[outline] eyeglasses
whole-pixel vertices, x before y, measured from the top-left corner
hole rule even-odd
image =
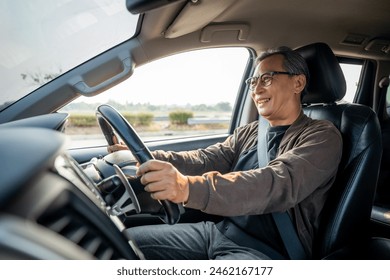
[[[246,83],[249,87],[251,91],[253,91],[257,85],[259,80],[262,87],[267,87],[271,85],[273,80],[273,76],[278,74],[293,75],[300,75],[298,74],[297,74],[289,72],[271,71],[272,72],[267,72],[263,74],[260,76],[254,76],[249,78],[245,81]]]

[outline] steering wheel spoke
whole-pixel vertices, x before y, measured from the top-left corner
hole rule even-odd
[[[115,164],[113,165],[117,175],[120,179],[122,183],[122,184],[125,188],[125,192],[123,192],[122,196],[110,207],[109,212],[112,216],[113,215],[117,216],[125,214],[129,212],[134,211],[139,214],[141,211],[140,205],[138,200],[129,182],[119,166]]]

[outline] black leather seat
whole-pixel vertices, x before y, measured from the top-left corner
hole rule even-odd
[[[389,85],[390,81],[390,77],[388,76],[381,79],[378,84],[379,98],[379,102],[377,112],[379,121],[381,125],[382,138],[383,148],[382,158],[378,184],[376,196],[376,204],[381,207],[382,207],[384,211],[390,211],[390,190],[389,186],[390,178],[390,116],[389,118],[390,112],[388,111],[387,102]]]
[[[340,131],[343,138],[343,154],[337,178],[331,190],[323,211],[319,229],[314,242],[313,254],[315,259],[330,258],[363,259],[372,258],[377,259],[390,257],[390,253],[388,240],[371,239],[369,229],[370,217],[379,171],[382,148],[380,127],[377,116],[371,108],[361,105],[343,102],[339,102],[344,96],[346,89],[346,84],[343,73],[335,56],[329,46],[323,43],[316,43],[297,49],[306,60],[308,64],[311,77],[307,93],[303,99],[304,112],[309,116],[315,119],[325,119],[333,122]],[[378,251],[378,247],[383,248],[381,255],[376,255],[372,250]],[[360,251],[360,255],[355,254]]]

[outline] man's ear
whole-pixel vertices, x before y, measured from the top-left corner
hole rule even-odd
[[[295,85],[294,83],[295,88],[295,92],[297,93],[301,93],[304,89],[306,85],[306,79],[305,75],[301,74],[295,77]]]

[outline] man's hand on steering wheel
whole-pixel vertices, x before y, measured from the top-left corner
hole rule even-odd
[[[107,150],[110,154],[111,153],[122,150],[128,150],[128,147],[122,142],[118,144],[115,144],[107,146]]]
[[[151,193],[151,198],[158,200],[168,200],[175,203],[184,203],[188,201],[189,193],[189,187],[188,178],[182,174],[170,163],[162,161],[156,160],[150,160],[140,165],[137,172],[137,176],[141,176],[141,182],[145,187],[145,191]]]

